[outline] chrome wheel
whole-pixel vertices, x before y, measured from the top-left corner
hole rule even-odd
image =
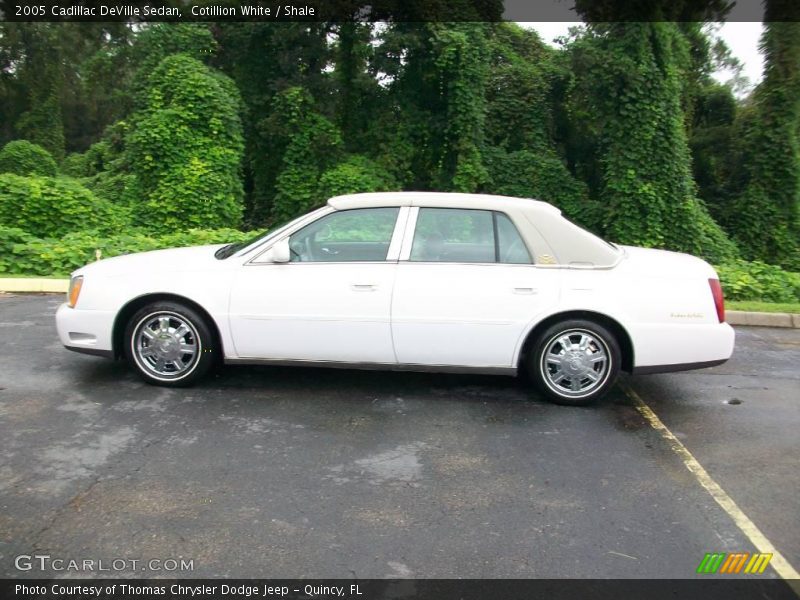
[[[132,353],[138,365],[152,377],[163,380],[176,380],[188,376],[197,365],[202,349],[200,339],[193,324],[183,316],[173,312],[158,312],[147,315],[138,322],[131,338]]]
[[[611,360],[608,346],[601,337],[589,331],[576,329],[561,332],[553,336],[546,342],[540,366],[545,384],[557,394],[572,398],[579,398],[592,394],[594,390],[603,385],[607,379],[610,372]]]

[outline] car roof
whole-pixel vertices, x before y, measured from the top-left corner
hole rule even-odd
[[[431,192],[378,192],[376,193],[362,193],[337,196],[328,200],[328,205],[337,210],[346,210],[358,208],[401,206],[416,207],[438,207],[493,210],[539,210],[551,213],[560,214],[559,209],[545,202],[536,200],[494,195],[457,193]]]
[[[536,200],[493,195],[457,193],[425,192],[382,192],[378,193],[364,193],[338,196],[330,199],[327,204],[335,210],[348,210],[362,208],[397,207],[422,207],[489,210],[502,211],[510,217],[524,238],[534,250],[536,263],[542,265],[592,267],[610,267],[618,263],[622,255],[621,251],[595,235],[574,224],[562,216],[558,208],[548,203]]]

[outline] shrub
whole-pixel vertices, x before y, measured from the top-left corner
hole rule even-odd
[[[748,300],[774,302],[795,302],[800,301],[800,273],[785,271],[779,267],[756,261],[750,262],[740,260],[716,267],[721,281],[726,299],[731,300]]]
[[[571,175],[568,169],[552,150],[545,149],[540,151],[526,150],[507,152],[501,147],[488,147],[483,150],[490,178],[483,189],[488,193],[541,200],[551,203],[561,209],[564,215],[589,229],[599,231],[602,217],[602,208],[600,204],[589,199],[586,185]]]
[[[126,160],[136,178],[128,183],[124,194],[134,200],[134,214],[138,223],[166,232],[188,227],[214,228],[236,226],[240,222],[243,206],[243,192],[240,169],[244,146],[239,112],[241,104],[237,89],[230,79],[210,69],[197,60],[185,55],[177,54],[165,58],[149,76],[147,89],[143,92],[143,107],[132,119],[132,129],[126,140]]]
[[[125,222],[125,216],[122,210],[103,200],[96,197],[87,189],[74,180],[66,178],[34,177],[23,177],[11,174],[2,174],[0,178],[0,225],[19,228],[33,235],[43,237],[57,237],[72,232],[89,228],[97,229],[108,232],[117,231]]]
[[[98,230],[74,232],[66,235],[59,239],[34,237],[19,229],[0,227],[0,273],[48,276],[53,275],[65,275],[97,259],[98,255],[103,259],[125,254],[174,247],[181,247],[247,241],[255,232],[242,232],[230,229],[204,230],[191,229],[154,238],[141,230],[134,229],[126,233],[106,237]]]
[[[36,240],[35,237],[18,228],[4,226],[0,225],[0,274],[21,274],[25,273],[25,262],[18,259],[23,253],[21,247]]]
[[[320,178],[318,195],[321,202],[338,195],[367,192],[388,191],[399,189],[397,182],[383,167],[361,155],[352,155],[342,162],[324,172]]]
[[[77,178],[82,178],[87,176],[86,159],[85,154],[79,153],[69,153],[63,160],[61,164],[61,172],[67,176]]]
[[[7,143],[0,151],[0,173],[10,173],[23,176],[36,175],[54,177],[58,171],[56,163],[50,153],[42,147],[25,140],[15,140]]]

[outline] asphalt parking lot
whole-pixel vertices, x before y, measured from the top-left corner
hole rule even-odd
[[[193,389],[169,390],[144,385],[123,363],[66,352],[58,342],[52,315],[63,296],[0,295],[0,573],[5,577],[36,577],[43,572],[16,570],[14,557],[38,553],[69,559],[192,559],[193,571],[168,575],[200,577],[439,577],[528,578],[534,577],[691,578],[706,552],[755,552],[752,541],[704,488],[664,437],[638,411],[627,387],[639,396],[793,566],[800,567],[800,330],[739,328],[734,359],[717,368],[680,374],[628,377],[597,407],[582,409],[553,406],[534,395],[523,382],[511,378],[266,367],[230,367]],[[136,567],[114,574],[159,577],[166,573]],[[760,577],[778,577],[772,566]]]

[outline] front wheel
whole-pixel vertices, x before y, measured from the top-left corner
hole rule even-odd
[[[143,307],[130,320],[125,331],[125,351],[127,359],[146,382],[156,385],[175,387],[191,385],[203,376],[213,364],[215,349],[214,338],[205,320],[193,310],[181,304],[173,302],[156,302]]]
[[[608,329],[592,321],[580,320],[569,320],[552,325],[538,336],[528,357],[527,367],[538,388],[553,402],[564,405],[583,406],[595,402],[607,392],[616,380],[620,368],[621,352],[617,340]]]

